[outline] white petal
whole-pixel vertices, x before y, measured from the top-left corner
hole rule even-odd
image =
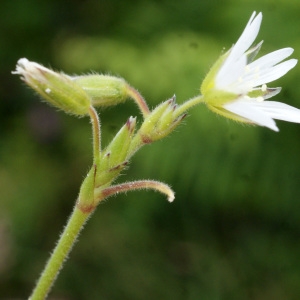
[[[282,88],[281,87],[277,87],[275,88],[269,88],[268,87],[267,92],[263,97],[264,99],[268,99],[280,93],[280,92]]]
[[[256,87],[273,81],[283,76],[298,63],[296,59],[291,59],[281,63],[275,66],[262,70],[256,69],[258,70],[252,70],[247,74],[241,77],[230,85],[230,91],[236,91],[236,93],[241,93],[244,91],[250,90]],[[244,69],[248,70],[248,66]]]
[[[240,99],[240,100],[225,104],[223,107],[229,111],[243,117],[256,124],[267,127],[275,131],[279,131],[274,120],[266,113],[265,113],[258,108],[252,105],[252,101]]]
[[[253,87],[254,87],[271,82],[283,76],[297,64],[297,59],[291,59],[287,61],[285,61],[277,65],[267,69],[256,75],[257,78],[253,78],[253,80],[248,79],[244,81],[249,81]]]
[[[256,12],[253,12],[253,13],[244,30],[242,34],[235,45],[232,48],[229,55],[225,61],[219,72],[220,76],[222,77],[226,76],[226,74],[230,69],[232,64],[242,56],[246,51],[253,43],[256,38],[259,31],[260,26],[262,19],[262,15],[260,12],[255,18]]]
[[[259,91],[257,92],[262,93],[262,96],[264,100],[268,99],[275,96],[275,95],[279,94],[282,89],[281,87],[277,87],[269,88],[266,87],[266,88],[265,92],[262,87],[256,87],[258,88],[254,88],[250,91],[252,92]]]
[[[253,12],[253,13],[244,30],[242,34],[235,45],[234,46],[232,50],[233,56],[237,55],[238,56],[242,55],[253,43],[257,36],[259,31],[262,19],[262,13],[259,13],[255,18],[256,12]]]
[[[239,81],[237,81],[232,85],[231,89],[237,89],[237,91],[248,89],[254,87],[271,82],[283,76],[284,75],[297,64],[297,60],[291,59],[278,65],[278,63],[282,60],[289,56],[293,52],[293,48],[284,48],[266,55],[255,61],[249,64],[244,70],[244,75],[240,76]]]
[[[262,102],[257,102],[253,103],[255,107],[267,114],[272,118],[290,122],[299,123],[300,123],[300,109],[298,109],[292,106],[288,105],[284,103],[273,101],[264,101]]]
[[[246,55],[243,55],[235,62],[231,65],[227,72],[222,75],[222,73],[217,75],[215,82],[216,87],[220,89],[225,89],[229,91],[230,91],[229,85],[230,85],[238,80],[238,78],[242,76],[245,68],[246,67],[247,59]],[[236,92],[235,88],[231,91]]]
[[[261,69],[267,68],[275,65],[282,61],[288,57],[293,53],[294,49],[292,48],[284,48],[272,52],[259,58],[248,65],[249,68],[252,69],[258,68]]]

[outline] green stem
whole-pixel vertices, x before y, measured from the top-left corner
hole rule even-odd
[[[98,165],[100,161],[101,147],[101,138],[100,125],[100,121],[97,113],[94,107],[90,106],[89,111],[90,116],[92,124],[93,134],[93,163],[94,165]]]
[[[150,113],[150,111],[147,104],[145,100],[139,92],[129,85],[126,86],[127,90],[127,95],[133,99],[135,101],[142,113],[144,118],[146,118]]]
[[[203,103],[204,101],[204,97],[202,95],[198,95],[200,96],[197,96],[188,100],[181,105],[177,107],[174,113],[174,117],[177,117],[184,113],[189,109],[194,106],[200,103]]]
[[[84,224],[88,219],[91,213],[85,213],[80,210],[75,205],[75,208],[57,244],[38,281],[37,284],[30,297],[29,300],[40,300],[45,299],[49,292],[62,267],[62,266],[74,244]]]

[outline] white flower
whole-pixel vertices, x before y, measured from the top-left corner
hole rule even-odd
[[[211,110],[224,116],[238,121],[255,124],[267,127],[275,131],[279,131],[273,119],[277,119],[291,122],[300,123],[300,110],[286,104],[278,102],[265,100],[279,93],[282,88],[269,88],[265,85],[283,76],[297,64],[297,59],[291,59],[281,62],[293,53],[293,48],[284,48],[265,55],[254,61],[253,60],[260,49],[262,42],[249,49],[257,36],[262,19],[262,14],[254,12],[251,17],[242,34],[235,45],[226,53],[219,58],[206,77],[201,86],[201,92],[204,97],[204,101]]]

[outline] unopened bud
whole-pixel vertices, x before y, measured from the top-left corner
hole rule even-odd
[[[112,76],[106,75],[88,75],[84,76],[79,76],[72,79],[75,83],[82,87],[91,98],[93,106],[106,106],[115,105],[123,102],[128,98],[127,89],[127,84],[124,79]]]
[[[146,144],[160,139],[166,136],[172,132],[181,122],[186,115],[187,114],[182,114],[178,116],[176,109],[179,107],[175,103],[176,98],[174,95],[172,98],[164,102],[155,108],[145,119],[139,131],[139,134],[143,143]]]
[[[68,113],[78,115],[84,115],[88,114],[91,101],[87,93],[68,76],[67,75],[55,72],[37,63],[28,61],[25,57],[18,61],[15,71],[11,73],[21,75],[22,80],[32,88],[46,100],[56,107]]]
[[[130,117],[127,121],[125,125],[121,128],[114,138],[105,150],[104,155],[108,153],[110,153],[110,167],[114,167],[122,162],[127,159],[128,150],[131,142],[135,127],[136,123],[136,118]]]
[[[103,152],[100,165],[98,167],[98,171],[97,176],[95,181],[97,187],[106,185],[119,175],[122,170],[126,167],[128,158],[130,145],[133,137],[136,123],[136,118],[130,117],[126,123],[119,131],[111,142]]]

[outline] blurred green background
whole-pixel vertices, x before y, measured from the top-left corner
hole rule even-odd
[[[202,0],[117,1],[3,0],[1,4],[0,49],[1,68],[0,133],[0,299],[24,299],[28,296],[52,249],[70,213],[78,192],[79,186],[91,164],[91,136],[89,119],[77,119],[56,110],[44,103],[15,76],[10,74],[19,58],[24,57],[69,74],[80,74],[94,71],[123,77],[143,94],[152,108],[175,93],[179,103],[198,94],[200,84],[208,70],[224,49],[228,49],[238,39],[253,10],[262,11],[264,16],[261,30],[257,41],[265,40],[261,54],[289,46],[295,48],[293,57],[298,58],[300,51],[300,5],[298,0]],[[118,181],[138,179],[156,179],[170,184],[176,192],[175,202],[169,205],[164,196],[151,192],[134,192],[112,198],[101,205],[85,227],[51,294],[51,299],[203,299],[207,300],[230,299],[300,299],[300,125],[277,121],[280,133],[259,127],[243,126],[214,115],[202,105],[191,110],[184,123],[169,137],[143,149],[133,157],[130,168]],[[107,144],[130,115],[141,117],[135,105],[130,102],[100,111],[103,131],[103,143]],[[294,70],[273,84],[284,88],[276,99],[300,108],[300,69],[298,65]]]

